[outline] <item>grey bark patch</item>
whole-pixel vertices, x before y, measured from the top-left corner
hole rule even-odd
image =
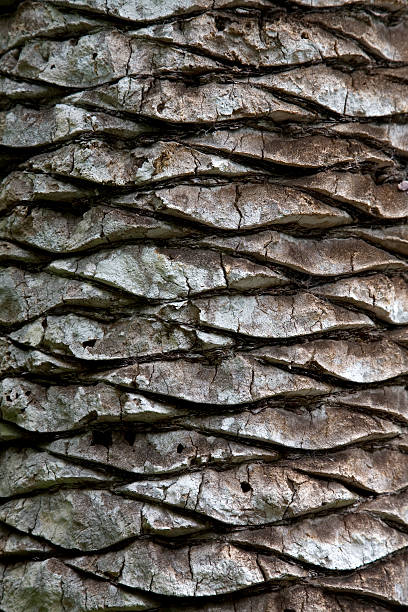
[[[3,568],[3,587],[0,601],[2,606],[11,612],[34,606],[42,607],[45,600],[56,612],[63,612],[68,609],[84,612],[98,610],[105,611],[121,609],[126,610],[147,610],[156,605],[155,601],[142,595],[123,590],[107,581],[100,581],[76,572],[59,559],[53,558],[43,561],[28,561],[8,566]]]
[[[3,505],[0,510],[1,520],[23,532],[27,532],[64,548],[85,551],[93,551],[109,547],[124,540],[149,534],[154,534],[164,537],[171,537],[197,532],[206,528],[203,523],[163,508],[113,495],[107,491],[70,489],[49,494],[42,493],[32,497],[10,501]],[[4,548],[4,554],[10,554],[11,544]]]
[[[112,477],[97,471],[66,462],[62,459],[34,449],[26,448],[11,447],[1,452],[1,474],[0,497],[7,497],[40,489],[52,487],[58,484],[93,483],[112,482]]]
[[[343,486],[336,483],[328,483],[304,476],[291,469],[273,465],[253,464],[245,465],[221,472],[208,468],[199,473],[183,475],[159,481],[154,480],[138,482],[125,486],[119,490],[129,495],[134,495],[139,498],[160,501],[171,506],[194,510],[200,514],[217,520],[228,525],[261,525],[304,514],[319,512],[352,504],[359,498]]]
[[[390,554],[407,546],[407,536],[396,530],[391,530],[379,520],[373,518],[366,514],[353,513],[351,514],[304,520],[291,527],[274,527],[238,533],[230,537],[230,541],[236,543],[247,543],[260,546],[264,549],[282,552],[294,558],[331,570],[352,570],[370,563]]]
[[[73,459],[85,459],[98,466],[109,465],[135,474],[146,475],[182,472],[192,468],[213,464],[217,465],[240,463],[253,460],[275,461],[278,457],[276,451],[257,448],[186,430],[177,430],[159,433],[134,433],[131,437],[125,432],[109,432],[109,443],[105,444],[99,438],[99,429],[69,439],[57,440],[44,446],[53,454]]]

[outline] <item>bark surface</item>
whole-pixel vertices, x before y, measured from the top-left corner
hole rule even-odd
[[[211,612],[379,612],[408,609],[408,5],[406,0],[153,0],[0,0],[0,612],[204,611]]]

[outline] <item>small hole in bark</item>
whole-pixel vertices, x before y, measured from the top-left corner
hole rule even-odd
[[[112,444],[112,433],[109,431],[104,431],[94,430],[92,433],[92,440],[91,445],[99,445],[104,446],[108,449]]]
[[[94,347],[96,343],[96,339],[93,339],[82,342],[82,346],[85,348],[90,347],[90,348]]]
[[[136,432],[132,431],[125,431],[124,435],[124,439],[127,441],[129,445],[133,446],[136,436]]]
[[[8,402],[12,401],[12,399],[10,395],[6,395],[6,399]]]
[[[225,29],[226,25],[225,21],[220,17],[216,17],[215,20],[215,25],[218,31],[222,31]]]
[[[250,491],[252,490],[250,484],[247,482],[244,481],[240,483],[242,491],[245,493]]]
[[[95,53],[92,54],[92,58],[95,59],[96,59],[97,55],[96,51]]]
[[[162,102],[157,105],[157,112],[159,112],[159,113],[163,111],[165,107],[165,103],[163,102]]]
[[[287,608],[282,612],[296,612],[296,610],[291,608],[289,608],[291,609]]]
[[[50,66],[50,69],[55,69],[55,65],[54,64]]]
[[[183,451],[185,447],[180,443],[177,447],[177,453],[179,453],[179,454],[183,452],[181,451]]]
[[[306,32],[302,32],[301,37],[303,39],[308,39],[309,37],[308,33]]]

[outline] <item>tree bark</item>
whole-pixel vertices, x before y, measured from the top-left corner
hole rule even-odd
[[[408,394],[408,225],[408,9],[406,0],[204,0],[188,1],[60,0],[14,2],[0,1],[1,100],[0,271],[0,612],[89,612],[144,610],[203,610],[209,612],[376,612],[408,608]]]

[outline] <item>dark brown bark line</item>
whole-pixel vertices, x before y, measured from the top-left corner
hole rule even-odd
[[[407,559],[408,535],[407,460],[408,381],[407,194],[397,186],[407,175],[408,138],[407,5],[400,0],[377,0],[373,2],[222,0],[156,4],[102,0],[3,3],[0,21],[0,164],[3,172],[0,193],[0,611],[188,610],[272,612],[377,611],[408,607]]]

